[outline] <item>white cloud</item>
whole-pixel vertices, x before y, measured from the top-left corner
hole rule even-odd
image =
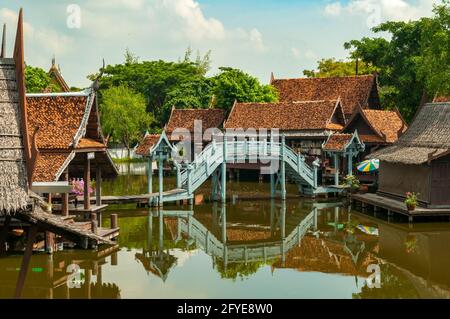
[[[300,49],[299,49],[295,47],[293,47],[292,49],[291,47],[291,52],[294,57],[294,58],[299,59],[301,57],[301,53]]]
[[[207,39],[223,39],[225,36],[225,28],[220,20],[213,18],[207,18],[201,9],[199,3],[193,0],[157,0],[151,8],[150,6],[150,18],[158,20],[151,23],[154,24],[161,24],[169,28],[168,31],[172,33],[175,37],[179,37],[186,38],[192,41],[197,42]]]
[[[433,4],[441,2],[434,0],[420,0],[416,1],[396,0],[352,0],[344,6],[339,1],[326,5],[324,9],[324,14],[328,16],[361,15],[366,16],[369,24],[375,24],[384,21],[405,21],[418,19],[424,16],[431,15]]]
[[[72,39],[53,30],[48,28],[38,28],[25,21],[24,24],[24,33],[26,45],[26,55],[29,51],[28,46],[33,50],[33,55],[39,59],[46,57],[47,61],[52,55],[59,55],[64,53],[71,47]],[[0,9],[0,20],[8,25],[10,30],[14,30],[13,32],[15,35],[15,30],[18,18],[18,14],[15,12],[6,8]]]
[[[340,15],[342,10],[342,6],[340,2],[337,2],[333,3],[326,5],[324,11],[325,11],[325,15],[330,16],[338,16]]]
[[[258,29],[254,28],[250,31],[249,38],[251,43],[256,49],[256,50],[260,52],[264,52],[266,49],[266,48],[263,42],[263,37],[261,33]]]

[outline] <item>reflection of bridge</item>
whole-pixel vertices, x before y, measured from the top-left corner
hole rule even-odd
[[[301,240],[307,232],[315,223],[317,211],[315,209],[302,220],[292,231],[288,236],[285,236],[286,225],[285,221],[286,215],[285,207],[281,207],[280,218],[280,240],[276,241],[240,245],[238,244],[227,244],[226,231],[226,215],[225,208],[222,207],[221,219],[222,231],[222,236],[221,240],[217,239],[215,235],[191,215],[186,218],[182,218],[180,225],[182,233],[192,240],[209,255],[223,259],[224,263],[236,263],[262,261],[266,261],[280,256],[284,259],[285,254],[295,246],[300,244]]]
[[[164,232],[165,218],[169,218],[176,227],[172,238],[176,243],[183,239],[188,248],[194,244],[214,258],[222,259],[226,270],[227,265],[233,263],[247,263],[259,261],[266,261],[281,257],[283,263],[286,253],[300,244],[302,239],[310,228],[317,228],[317,207],[313,208],[309,214],[302,213],[300,222],[296,213],[286,220],[286,205],[283,200],[279,209],[278,220],[276,220],[277,210],[273,200],[271,204],[270,239],[253,240],[244,244],[232,242],[228,242],[227,229],[227,214],[225,204],[220,207],[220,217],[216,221],[220,229],[214,230],[215,226],[213,221],[213,230],[209,229],[197,219],[192,211],[162,211],[150,213],[148,228],[148,249],[144,249],[142,253],[136,254],[136,258],[143,264],[146,270],[166,280],[169,272],[176,263],[176,258],[170,255],[170,251],[164,246]],[[152,249],[153,245],[153,216],[158,216],[158,244],[156,249]],[[286,235],[286,231],[289,227],[290,234]],[[217,213],[217,205],[213,213]],[[228,227],[232,227],[228,222]],[[252,232],[247,229],[247,233]]]

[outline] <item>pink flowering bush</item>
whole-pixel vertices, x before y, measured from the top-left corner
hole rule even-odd
[[[77,196],[83,196],[84,194],[84,180],[82,179],[74,179],[71,181],[72,189],[71,193],[76,195]],[[90,186],[89,184],[89,192],[91,195],[94,191],[91,184]]]

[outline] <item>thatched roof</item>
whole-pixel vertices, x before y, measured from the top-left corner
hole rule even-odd
[[[395,163],[410,164],[422,164],[450,153],[450,103],[430,103],[421,107],[409,128],[393,146],[381,150],[372,154],[370,158],[377,158],[383,161]]]
[[[26,207],[28,197],[27,174],[22,136],[21,117],[18,100],[18,94],[14,62],[10,59],[0,59],[0,177],[0,215],[12,214]]]

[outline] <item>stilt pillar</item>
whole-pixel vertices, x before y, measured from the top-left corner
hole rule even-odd
[[[339,155],[335,153],[334,155],[334,159],[335,175],[335,185],[338,186],[339,184],[339,176],[340,172],[339,163]]]
[[[29,230],[26,249],[23,257],[18,279],[16,286],[15,295],[15,299],[21,298],[26,277],[27,272],[29,267],[30,260],[32,255],[34,241],[35,241],[38,229],[36,225],[32,225]]]
[[[100,165],[97,165],[96,172],[96,204],[97,206],[101,206],[102,204],[101,193],[102,175],[101,169]]]
[[[68,216],[69,214],[69,193],[63,193],[62,196],[62,215],[64,216]],[[66,169],[63,175],[64,182],[65,181],[69,181],[69,174],[68,169]]]
[[[280,164],[280,175],[281,193],[281,199],[284,200],[286,199],[286,185],[285,166],[285,137],[283,134],[282,139],[280,154],[281,155]]]
[[[223,159],[221,167],[222,172],[221,173],[221,199],[222,203],[225,203],[226,201],[226,174],[227,148],[227,138],[226,133],[224,133],[223,138]]]
[[[90,209],[91,205],[90,204],[90,196],[89,189],[91,177],[90,174],[90,159],[88,154],[86,154],[84,170],[84,209],[86,210]]]
[[[159,207],[162,207],[163,205],[163,160],[164,160],[162,151],[161,153],[160,151],[158,158],[158,170],[159,174],[158,176],[159,184],[159,188],[158,190],[159,194],[158,199],[158,203]]]
[[[351,150],[349,150],[347,165],[348,163],[348,174],[346,175],[350,176],[353,176],[353,154]]]

